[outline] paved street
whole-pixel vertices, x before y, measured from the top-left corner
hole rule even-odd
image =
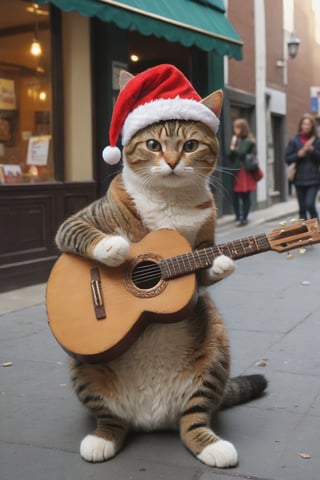
[[[211,469],[198,461],[183,447],[176,433],[132,434],[122,452],[111,461],[101,464],[89,464],[83,461],[78,453],[80,440],[93,426],[91,419],[72,393],[69,383],[66,355],[51,336],[46,320],[43,285],[0,295],[0,324],[1,328],[0,355],[0,480],[85,480],[89,479],[102,480],[207,480],[211,479],[318,480],[320,468],[320,383],[319,379],[320,363],[319,349],[320,329],[319,270],[320,244],[309,248],[304,255],[295,254],[289,262],[284,254],[269,252],[237,261],[237,268],[234,275],[211,288],[211,293],[224,317],[231,338],[232,374],[251,373],[264,373],[270,382],[267,394],[261,399],[220,413],[214,420],[214,427],[224,438],[233,442],[239,452],[239,466],[225,470]],[[217,239],[220,243],[270,230],[278,226],[275,217],[281,215],[289,219],[293,212],[280,206],[276,216],[274,212],[254,212],[248,227],[235,228],[224,220],[219,223]]]

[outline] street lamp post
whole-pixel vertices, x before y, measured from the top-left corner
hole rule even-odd
[[[294,58],[296,57],[298,50],[299,46],[301,42],[299,38],[297,38],[296,34],[293,32],[292,32],[287,42],[288,52],[289,57],[293,59]]]
[[[300,43],[301,43],[300,39],[296,36],[295,32],[292,32],[289,37],[286,43],[287,51],[284,55],[284,59],[278,60],[277,59],[276,66],[279,68],[283,68],[285,73],[286,71],[288,58],[294,59],[297,55]],[[285,75],[285,84],[287,80],[286,77],[286,73]]]

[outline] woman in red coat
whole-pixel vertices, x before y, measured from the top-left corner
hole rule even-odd
[[[230,149],[230,156],[233,166],[237,171],[235,175],[233,187],[233,194],[232,198],[234,211],[236,216],[236,221],[239,226],[245,226],[248,222],[248,216],[251,205],[250,193],[256,190],[256,182],[253,174],[246,171],[244,165],[246,154],[253,152],[255,148],[255,139],[251,131],[248,123],[246,119],[241,118],[234,120],[233,127],[234,134],[231,140]]]

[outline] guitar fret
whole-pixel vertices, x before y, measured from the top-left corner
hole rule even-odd
[[[193,269],[193,265],[191,264],[191,260],[190,256],[189,256],[185,254],[184,255],[184,262],[183,262],[185,269],[186,272],[189,272],[192,267]]]
[[[208,256],[208,252],[206,248],[205,252],[205,256],[207,261],[206,265],[210,266],[212,263],[212,259]]]
[[[167,264],[167,268],[169,276],[169,277],[166,278],[173,278],[177,276],[178,276],[179,272],[177,271],[176,267],[179,267],[179,264],[176,263],[175,258],[176,257],[172,257],[172,258],[167,260],[166,262]]]
[[[211,266],[213,262],[214,258],[214,256],[212,252],[213,249],[209,248],[211,249],[202,249],[198,251],[201,261],[201,267],[199,268],[207,268]]]
[[[197,257],[197,259],[195,259],[195,266],[196,268],[200,268],[202,264],[201,256],[201,252],[199,250],[195,250],[194,253],[194,257]]]
[[[230,248],[229,244],[227,244],[221,248],[218,249],[219,253],[223,254],[227,256],[232,257],[232,250]]]
[[[251,237],[255,245],[257,250],[259,249],[259,245],[256,237],[252,236],[254,237]]]

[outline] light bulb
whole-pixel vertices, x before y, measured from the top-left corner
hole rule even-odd
[[[42,48],[40,43],[38,39],[36,38],[34,38],[31,45],[30,51],[32,55],[37,57],[41,55],[42,53]]]

